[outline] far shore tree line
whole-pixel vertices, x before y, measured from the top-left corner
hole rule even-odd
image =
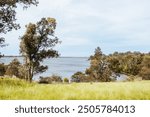
[[[19,39],[21,40],[20,45],[20,53],[24,58],[24,63],[22,64],[15,58],[9,65],[0,64],[0,76],[6,75],[11,77],[15,76],[21,79],[31,82],[33,81],[33,76],[45,72],[48,68],[48,66],[44,66],[41,64],[45,58],[49,58],[58,57],[59,55],[58,51],[54,50],[54,47],[59,43],[60,43],[59,39],[55,36],[56,22],[55,18],[43,18],[36,23],[29,23],[26,27],[26,31],[23,36]],[[128,80],[133,80],[138,77],[140,77],[144,80],[150,80],[150,53],[131,52],[121,53],[116,52],[112,54],[108,55],[103,54],[99,46],[95,50],[94,55],[90,56],[89,59],[90,63],[90,67],[85,70],[85,72],[78,72],[71,76],[71,82],[106,82],[115,81],[117,76],[121,74],[126,74],[124,75],[130,76]],[[19,24],[16,24],[16,13],[15,9],[16,9],[18,5],[23,4],[24,8],[28,8],[31,5],[37,5],[39,1],[35,0],[8,0],[6,1],[0,0],[0,34],[5,34],[11,30],[16,29],[16,30],[20,28]],[[41,83],[62,82],[62,78],[58,76],[52,76],[44,78],[43,77],[39,78]],[[5,46],[5,38],[0,37],[0,48]],[[69,80],[65,77],[64,82],[69,82]]]
[[[102,53],[101,49],[98,46],[95,50],[95,54],[91,56],[90,55],[89,61],[90,59],[90,67],[86,69],[84,73],[83,72],[79,72],[75,73],[72,77],[72,81],[79,82],[107,82],[114,81],[118,80],[116,78],[123,74],[127,76],[127,81],[142,80],[150,80],[150,53],[145,54],[147,53],[134,52],[130,52],[130,51],[123,53],[114,52],[113,54],[106,55]]]
[[[136,52],[132,52],[120,53],[116,52],[112,54],[108,55],[103,54],[99,46],[95,49],[95,51],[94,55],[90,56],[89,59],[90,63],[90,67],[85,70],[85,72],[78,72],[72,75],[70,81],[71,82],[107,82],[116,81],[116,77],[120,75],[120,74],[124,74],[128,76],[128,81],[133,81],[139,78],[142,80],[150,80],[150,53],[145,54],[145,53]],[[6,75],[11,77],[15,76],[21,79],[24,79],[30,82],[32,82],[33,77],[35,74],[44,72],[47,69],[46,65],[45,67],[46,69],[42,69],[37,72],[33,70],[34,72],[31,77],[29,71],[32,69],[29,67],[34,67],[32,68],[37,69],[41,67],[39,62],[38,66],[32,66],[27,65],[30,63],[21,64],[17,59],[14,59],[9,65],[0,64],[0,76]],[[40,77],[39,83],[43,83],[47,84],[55,82],[60,83],[64,82],[68,83],[70,79],[66,78],[62,79],[62,77],[61,76],[51,75],[53,76],[45,77]],[[44,68],[43,65],[42,68]]]

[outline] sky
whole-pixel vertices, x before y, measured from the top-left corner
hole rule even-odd
[[[12,31],[3,36],[6,38],[6,43],[10,45],[4,48],[0,48],[1,53],[8,55],[19,55],[19,44],[20,42],[19,37],[23,35],[26,29],[25,25],[29,23],[35,23],[44,17],[51,17],[56,19],[57,23],[57,27],[55,31],[55,35],[63,42],[57,45],[54,49],[58,50],[61,56],[86,57],[91,56],[94,52],[95,48],[99,46],[102,50],[104,54],[108,54],[112,53],[116,51],[121,52],[131,51],[150,52],[150,0],[39,0],[39,6],[32,6],[25,10],[19,5],[17,9],[17,23],[20,23],[21,29],[16,31]]]

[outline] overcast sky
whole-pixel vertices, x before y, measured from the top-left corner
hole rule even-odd
[[[128,51],[133,51],[150,52],[150,0],[39,0],[39,4],[38,7],[33,6],[27,9],[28,10],[23,10],[21,6],[17,8],[17,22],[21,24],[22,29],[5,34],[6,39],[6,43],[10,45],[0,50],[3,54],[8,55],[19,55],[19,36],[22,36],[25,31],[25,25],[30,22],[35,23],[43,17],[51,17],[56,18],[57,22],[56,35],[62,42],[61,44],[57,45],[56,49],[60,52],[61,56],[88,56],[94,53],[94,49],[98,46],[100,46],[102,50],[105,54],[113,53],[115,51],[123,52]]]

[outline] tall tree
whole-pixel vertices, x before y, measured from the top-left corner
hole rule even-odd
[[[111,77],[111,72],[108,66],[108,64],[105,58],[105,54],[104,56],[100,48],[101,47],[97,47],[95,50],[95,52],[93,56],[91,56],[89,60],[90,60],[90,65],[91,63],[90,69],[89,67],[86,71],[86,74],[89,75],[90,80],[92,81],[96,81],[107,82],[111,81],[110,75]]]
[[[41,63],[45,58],[58,57],[59,55],[57,51],[53,49],[56,45],[57,44],[59,43],[59,39],[54,35],[54,33],[56,26],[56,20],[53,18],[42,18],[40,21],[35,24],[30,23],[30,24],[26,26],[27,29],[25,33],[21,38],[20,49],[21,54],[25,57],[25,67],[27,72],[26,76],[26,80],[30,81],[31,83],[34,74],[45,72],[48,68],[49,67],[41,65]]]
[[[20,28],[19,24],[16,23],[16,9],[18,4],[22,4],[24,8],[26,8],[30,6],[31,5],[37,5],[38,3],[38,1],[36,0],[0,0],[0,34],[4,33],[5,34],[10,31],[14,29],[18,30],[16,29]],[[4,38],[2,37],[0,37],[0,48],[2,44],[3,46],[4,44]]]

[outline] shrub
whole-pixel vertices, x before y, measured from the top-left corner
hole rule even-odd
[[[143,80],[150,80],[150,56],[145,56],[143,61],[142,64],[142,68],[140,72],[140,76],[141,76]]]
[[[12,60],[12,61],[7,67],[5,75],[12,76],[10,77],[14,76],[19,77],[19,69],[21,65],[19,61],[17,60],[19,59],[16,59]]]
[[[40,77],[39,83],[42,84],[51,84],[52,82],[50,77]]]
[[[75,74],[71,76],[71,82],[88,82],[88,78],[87,75],[86,77],[84,73],[80,72],[76,72]]]
[[[25,65],[21,65],[19,68],[19,78],[22,79],[27,80],[27,76],[26,78],[27,75],[26,65],[25,67]]]
[[[49,78],[51,78],[52,82],[57,82],[58,83],[63,82],[62,77],[57,75],[53,75]]]
[[[6,67],[3,62],[1,65],[0,63],[0,76],[4,76],[4,75],[6,71]]]
[[[61,83],[62,82],[62,78],[61,77],[56,75],[53,75],[49,77],[40,77],[39,83],[44,84],[58,83]]]
[[[150,80],[150,68],[144,67],[143,67],[140,72],[140,76],[141,76],[143,80]]]
[[[131,75],[129,76],[128,76],[126,80],[129,81],[134,81],[136,78],[136,76]]]
[[[69,79],[68,78],[64,78],[64,83],[69,83]]]

